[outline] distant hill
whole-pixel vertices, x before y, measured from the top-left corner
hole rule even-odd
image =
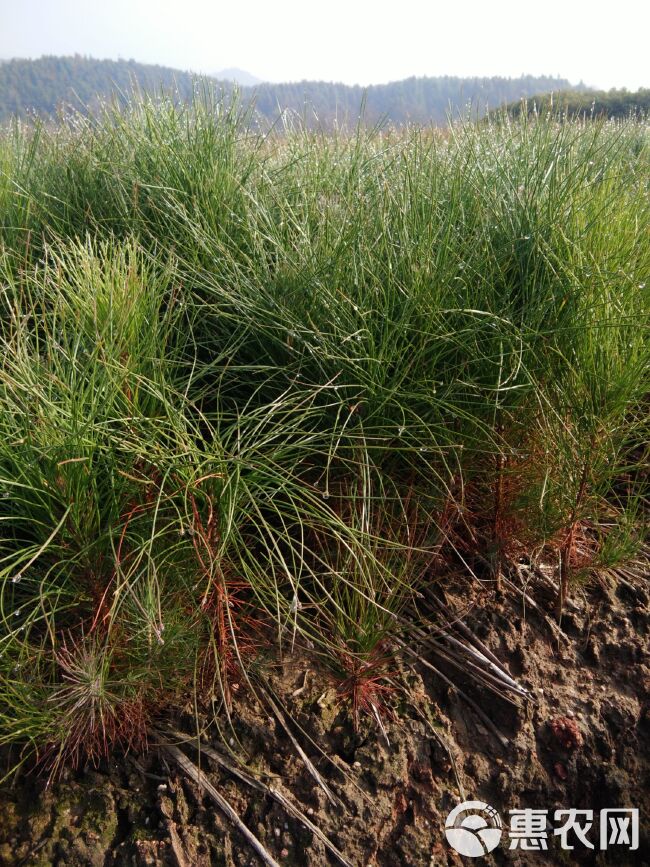
[[[276,117],[279,108],[292,110],[309,118],[317,118],[320,123],[328,125],[336,118],[357,122],[362,105],[365,120],[369,123],[376,123],[384,119],[400,125],[408,122],[444,124],[450,111],[453,115],[466,111],[470,105],[473,113],[481,116],[490,108],[500,106],[537,92],[542,84],[544,90],[571,88],[570,82],[560,78],[523,76],[515,79],[498,77],[486,78],[414,77],[391,83],[365,87],[323,82],[304,81],[297,83],[275,84],[264,83],[253,89],[257,109],[266,117]]]
[[[135,80],[143,90],[150,92],[177,89],[181,98],[189,99],[193,91],[193,78],[191,74],[161,66],[140,64],[132,60],[97,60],[76,55],[67,57],[45,56],[35,60],[13,59],[0,65],[0,122],[14,115],[23,116],[34,113],[44,116],[54,115],[61,106],[71,106],[78,109],[94,109],[98,104],[98,97],[107,97],[114,93],[129,94]]]
[[[336,119],[355,123],[364,104],[364,120],[372,124],[384,119],[399,124],[410,122],[444,124],[448,112],[457,113],[471,105],[475,114],[482,115],[487,110],[550,90],[558,91],[571,88],[570,82],[560,78],[524,76],[518,78],[460,78],[456,77],[414,78],[366,88],[332,83],[307,81],[283,84],[262,83],[238,88],[245,101],[253,100],[260,115],[274,120],[283,109],[306,116],[308,122],[329,125]],[[161,66],[140,64],[132,60],[97,60],[77,55],[70,57],[44,57],[34,60],[14,59],[0,65],[0,123],[14,116],[27,116],[34,113],[45,117],[54,115],[61,106],[93,111],[101,99],[117,93],[127,98],[135,85],[149,93],[171,92],[180,100],[191,99],[197,80],[189,73]],[[234,87],[231,81],[220,82],[227,89]],[[221,75],[234,71],[224,70]]]
[[[574,90],[540,94],[526,100],[520,100],[507,106],[508,112],[513,116],[518,116],[525,110],[530,114],[536,112],[545,113],[549,111],[566,113],[570,115],[581,115],[589,117],[625,118],[631,115],[650,116],[650,89],[645,88],[634,91],[612,89],[608,91],[584,90]]]
[[[244,70],[234,67],[220,70],[214,74],[214,78],[223,81],[230,81],[238,84],[242,86],[252,87],[262,83],[262,80]]]

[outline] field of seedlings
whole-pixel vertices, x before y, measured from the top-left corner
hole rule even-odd
[[[171,731],[220,745],[222,762],[251,759],[251,708],[287,750],[331,809],[342,800],[324,768],[332,763],[331,731],[338,728],[348,775],[358,742],[398,752],[406,706],[414,705],[445,709],[445,695],[498,741],[500,702],[524,708],[536,700],[524,674],[466,620],[471,609],[501,619],[504,634],[518,618],[536,618],[552,655],[573,637],[594,591],[642,599],[647,589],[643,527],[647,517],[650,272],[650,136],[643,122],[599,123],[546,117],[457,124],[445,130],[389,129],[319,132],[283,128],[261,133],[250,113],[204,95],[189,107],[145,100],[95,118],[71,117],[57,127],[13,125],[0,142],[0,778],[57,782],[122,760],[148,763],[156,752],[185,777],[208,760],[172,744]],[[284,863],[304,864],[283,838],[265,840]],[[450,788],[463,792],[462,755],[450,756]],[[322,731],[294,705],[308,695]],[[337,863],[329,841],[313,864]],[[449,746],[435,715],[426,724]],[[185,839],[187,864],[201,863]],[[429,863],[404,854],[399,864]]]

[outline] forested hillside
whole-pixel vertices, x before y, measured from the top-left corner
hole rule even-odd
[[[386,119],[396,123],[413,122],[444,122],[448,112],[465,111],[468,105],[481,115],[488,108],[495,107],[550,90],[563,90],[571,87],[567,80],[558,78],[523,76],[519,78],[415,78],[367,88],[323,82],[304,82],[284,84],[267,84],[239,88],[245,100],[253,99],[259,112],[267,118],[275,118],[280,110],[289,110],[329,126],[334,119],[356,121],[362,106],[366,120],[371,123]],[[117,94],[127,97],[136,82],[138,87],[150,93],[174,90],[183,102],[191,97],[196,80],[190,73],[159,66],[141,64],[131,60],[96,60],[80,56],[68,57],[45,57],[35,60],[13,60],[0,64],[0,123],[15,115],[24,117],[35,112],[42,116],[54,115],[61,106],[95,109],[99,102],[98,98]],[[229,89],[233,85],[228,82],[222,85]]]
[[[534,112],[560,111],[573,115],[614,118],[626,118],[631,115],[640,116],[650,114],[650,89],[644,88],[635,91],[629,91],[625,89],[605,91],[585,90],[573,90],[542,94],[533,99],[519,100],[507,107],[512,116],[519,116],[524,109],[530,114]]]
[[[375,123],[385,118],[395,123],[444,123],[449,113],[466,112],[468,108],[481,115],[489,108],[499,106],[545,90],[570,88],[570,82],[560,78],[524,76],[517,78],[464,78],[446,76],[442,77],[413,77],[400,81],[366,87],[322,82],[304,82],[284,84],[263,84],[254,89],[257,109],[268,118],[275,115],[278,107],[293,109],[302,114],[306,109],[327,125],[336,117],[356,121],[362,106],[365,119],[370,123]]]
[[[193,81],[191,74],[160,66],[141,64],[131,60],[97,60],[78,56],[70,57],[43,57],[36,60],[14,59],[0,65],[0,121],[15,115],[22,116],[35,112],[41,115],[54,114],[61,105],[71,105],[77,108],[94,107],[99,103],[96,97],[130,93],[136,80],[143,90],[154,92],[163,89],[167,90],[176,89],[182,98],[188,98],[192,95]]]

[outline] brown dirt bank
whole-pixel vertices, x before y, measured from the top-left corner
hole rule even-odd
[[[276,718],[253,698],[240,700],[234,714],[234,733],[225,726],[213,744],[229,743],[262,779],[289,795],[355,867],[423,867],[456,864],[647,864],[650,850],[650,683],[647,651],[649,617],[647,589],[622,585],[615,591],[603,584],[574,594],[574,604],[564,619],[562,635],[513,591],[497,601],[483,587],[451,586],[445,590],[452,610],[467,612],[464,620],[536,699],[514,707],[455,674],[456,681],[489,715],[507,741],[502,744],[462,697],[425,668],[406,666],[395,676],[410,683],[410,702],[395,692],[396,715],[384,721],[386,738],[369,719],[355,733],[333,687],[295,656],[274,673],[269,683],[292,714],[292,731],[340,803],[331,805]],[[88,865],[224,865],[240,867],[262,863],[214,804],[154,747],[145,757],[126,756],[102,767],[70,772],[48,789],[36,775],[22,774],[0,791],[0,865]],[[444,821],[448,812],[462,799],[479,799],[497,807],[506,826],[510,808],[570,808],[639,807],[641,842],[636,853],[618,845],[604,853],[578,846],[570,852],[559,849],[551,833],[547,853],[509,851],[506,834],[499,847],[483,859],[460,859],[444,839]],[[280,864],[314,866],[338,863],[315,836],[269,797],[249,788],[203,754],[201,763],[209,778]],[[551,607],[534,581],[526,590],[543,608]],[[176,724],[191,732],[191,717],[179,712]],[[435,666],[452,674],[438,658]],[[317,746],[332,758],[325,761]],[[185,748],[194,762],[198,755]]]

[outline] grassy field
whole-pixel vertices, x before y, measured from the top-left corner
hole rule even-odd
[[[650,142],[647,125],[521,119],[435,130],[256,133],[246,114],[205,97],[189,108],[143,102],[94,120],[77,117],[57,128],[13,126],[0,139],[0,744],[11,745],[18,762],[38,755],[50,768],[145,742],[148,727],[171,706],[231,705],[233,683],[263,681],[265,665],[296,649],[331,674],[353,719],[367,712],[381,727],[397,653],[418,627],[421,593],[454,569],[507,593],[519,562],[554,565],[558,616],[573,585],[598,569],[620,568],[641,550],[647,474],[648,320],[650,301]]]

